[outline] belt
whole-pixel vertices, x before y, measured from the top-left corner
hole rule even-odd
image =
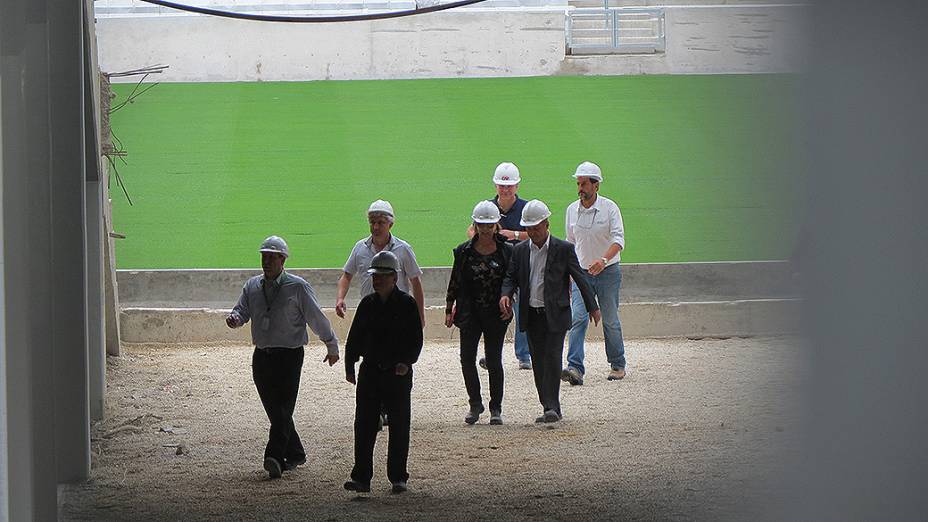
[[[545,308],[543,307],[529,307],[530,311],[531,311],[537,314],[545,314]]]
[[[266,353],[277,352],[275,351],[296,350],[304,347],[303,346],[293,347],[273,346],[271,347],[262,347],[260,348],[256,347],[257,349],[262,351]]]

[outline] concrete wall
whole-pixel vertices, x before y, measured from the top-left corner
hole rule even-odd
[[[565,57],[565,8],[509,9],[464,9],[381,21],[322,24],[261,23],[202,16],[170,16],[102,18],[97,21],[101,70],[114,72],[162,63],[171,67],[156,79],[160,81],[252,81],[519,76],[539,76],[563,74],[664,74],[776,72],[796,71],[802,66],[806,7],[791,5],[751,5],[707,6],[672,6],[666,9],[667,51],[654,55]]]
[[[97,22],[101,69],[105,71],[127,70],[150,64],[167,64],[171,67],[157,79],[163,81],[240,81],[519,76],[554,74],[564,55],[564,16],[562,11],[513,11],[447,12],[371,22],[312,24],[263,23],[196,16],[102,19]]]
[[[808,50],[806,42],[809,29],[807,16],[808,8],[801,4],[792,5],[762,6],[743,5],[731,6],[684,6],[666,7],[665,15],[666,52],[646,55],[571,56],[566,58],[560,71],[564,74],[599,75],[642,74],[793,73],[803,68]]]
[[[784,262],[731,262],[725,263],[636,264],[624,265],[621,314],[626,337],[710,337],[794,332],[797,328],[797,294],[790,266]],[[124,307],[120,318],[123,340],[130,342],[191,342],[228,341],[249,342],[249,329],[228,330],[223,319],[238,297],[244,280],[255,274],[256,270],[168,270],[134,271],[118,271],[120,299]],[[425,268],[423,282],[426,298],[426,336],[430,339],[456,339],[457,333],[444,327],[444,299],[450,268]],[[337,269],[292,270],[308,280],[341,339],[345,339],[351,316],[343,320],[333,313],[337,279],[342,272]],[[590,338],[602,338],[601,327],[590,328]],[[349,306],[358,301],[356,287],[349,295]]]
[[[0,520],[57,520],[57,484],[88,479],[90,471],[90,425],[88,401],[87,285],[84,213],[87,151],[96,147],[83,131],[94,124],[88,121],[84,81],[96,67],[92,56],[84,55],[85,20],[85,9],[92,9],[92,2],[53,2],[45,0],[10,0],[0,6],[0,165],[2,247],[0,309],[2,328],[2,418],[0,445],[5,480],[0,480]]]
[[[8,496],[8,484],[9,470],[7,457],[8,453],[7,428],[7,380],[5,314],[0,313],[0,520],[7,520],[9,511]],[[0,274],[5,273],[3,234],[3,185],[2,181],[4,172],[3,163],[3,119],[2,102],[0,104]],[[4,278],[0,276],[0,303],[6,304]],[[2,89],[3,84],[2,80],[3,68],[0,65],[0,102],[3,100]],[[2,54],[2,43],[0,43],[0,54]]]
[[[624,303],[727,301],[763,298],[790,298],[799,294],[792,279],[789,265],[785,262],[765,262],[673,263],[622,264],[623,280],[621,298]],[[229,309],[236,303],[245,280],[260,273],[260,269],[250,270],[118,270],[117,275],[120,304],[126,308],[204,308]],[[312,285],[322,307],[335,307],[336,282],[342,271],[338,269],[295,269],[290,271],[304,278]],[[430,267],[425,269],[422,280],[427,306],[444,306],[450,267]],[[347,299],[349,306],[354,306],[358,300],[357,285],[353,285]]]
[[[695,338],[766,335],[790,333],[798,331],[799,300],[794,299],[757,299],[740,301],[706,302],[627,303],[619,306],[624,338],[690,337]],[[251,343],[250,326],[233,330],[227,327],[224,320],[229,310],[160,308],[125,308],[120,315],[124,342],[181,343],[231,341],[247,344]],[[445,316],[443,307],[432,307],[426,310],[425,339],[456,341],[459,334],[456,328],[447,328],[443,323]],[[336,316],[333,309],[329,308],[325,312],[333,327],[339,340],[344,343],[355,311],[350,309],[345,319]],[[596,340],[603,339],[602,329],[591,325],[586,337]],[[322,347],[322,343],[310,332],[310,345]],[[511,341],[515,325],[511,324],[506,338]]]

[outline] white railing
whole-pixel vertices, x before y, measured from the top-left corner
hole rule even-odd
[[[566,28],[567,50],[569,54],[652,53],[665,51],[664,10],[661,8],[605,8],[584,8],[572,9],[567,12]]]

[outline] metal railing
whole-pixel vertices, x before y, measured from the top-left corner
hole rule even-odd
[[[567,54],[653,53],[665,51],[665,25],[664,10],[660,8],[605,8],[581,8],[569,10],[567,14],[566,26]]]

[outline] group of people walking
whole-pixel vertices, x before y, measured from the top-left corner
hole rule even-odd
[[[620,280],[619,255],[624,246],[624,229],[618,205],[597,193],[603,178],[599,166],[586,161],[575,170],[579,198],[566,209],[567,240],[554,237],[549,232],[551,211],[543,201],[518,198],[520,172],[513,163],[500,163],[493,176],[497,197],[476,204],[467,240],[453,249],[454,260],[446,295],[445,325],[460,329],[460,363],[470,406],[463,421],[474,425],[485,411],[477,365],[478,346],[483,337],[484,355],[478,364],[489,371],[489,424],[501,425],[504,378],[502,354],[505,335],[512,320],[516,321],[514,349],[520,369],[532,369],[541,410],[536,422],[551,423],[561,421],[560,381],[582,386],[585,372],[583,345],[588,322],[603,323],[607,356],[611,369],[606,379],[617,380],[625,377],[625,356],[618,310]],[[413,366],[421,353],[425,320],[421,271],[411,246],[390,232],[396,218],[390,203],[378,199],[367,209],[371,235],[355,244],[338,281],[335,312],[345,318],[347,293],[354,278],[359,278],[361,300],[354,315],[345,346],[345,380],[357,386],[354,431],[355,463],[344,489],[360,492],[370,491],[376,435],[384,424],[389,430],[387,473],[394,493],[406,492]],[[307,281],[282,270],[289,253],[285,240],[273,235],[260,245],[263,274],[249,279],[226,322],[233,329],[250,321],[255,350],[252,364],[254,382],[271,424],[263,465],[272,479],[306,462],[306,454],[292,421],[308,327],[328,346],[324,361],[333,366],[339,359],[337,339]],[[569,330],[568,365],[563,368],[563,344]]]

